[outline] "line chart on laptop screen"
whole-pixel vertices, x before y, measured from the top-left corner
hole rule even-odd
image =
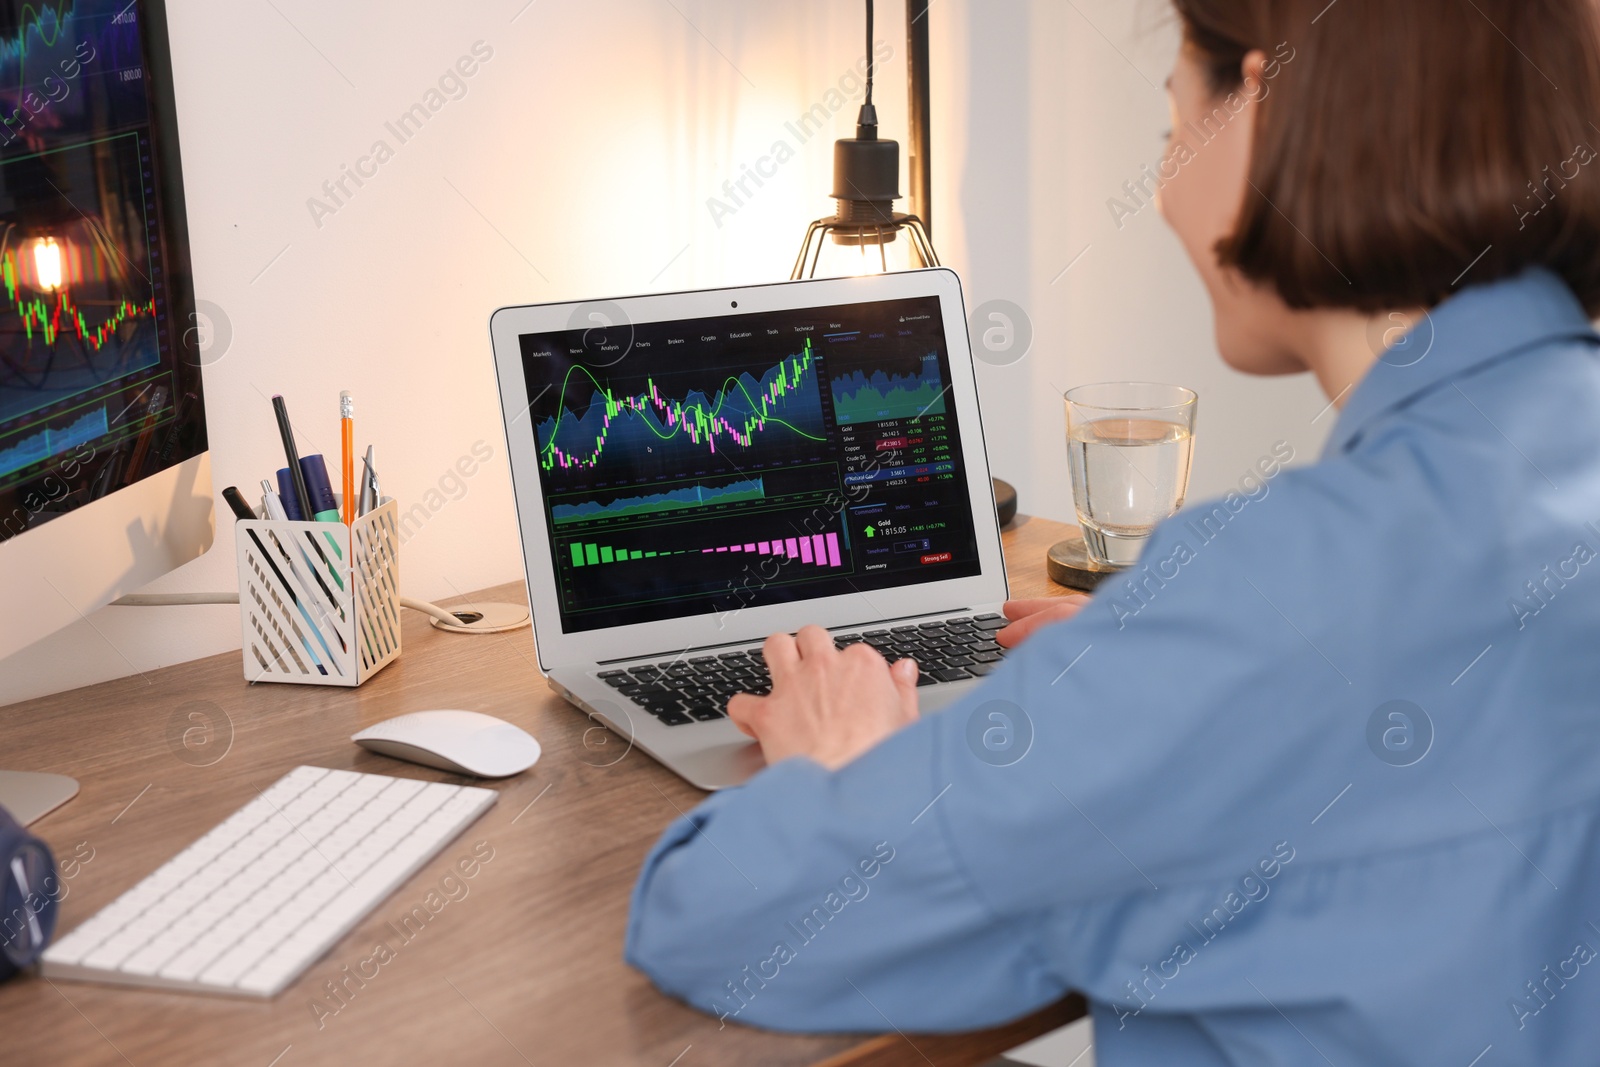
[[[571,366],[558,394],[555,413],[536,424],[540,464],[544,470],[585,470],[629,476],[650,465],[669,471],[691,465],[704,454],[759,455],[768,460],[813,452],[826,435],[811,339],[804,338],[797,352],[787,354],[770,366],[738,367],[718,366],[706,372],[680,371],[648,376],[641,387],[621,394],[584,365]]]
[[[978,574],[978,562],[938,299],[918,299],[635,325],[597,332],[579,329],[520,337],[537,463],[565,627],[570,632]]]

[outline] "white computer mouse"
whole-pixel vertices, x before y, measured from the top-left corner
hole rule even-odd
[[[493,716],[465,710],[434,710],[406,714],[380,722],[351,736],[351,740],[367,749],[400,759],[452,772],[487,778],[508,777],[530,768],[542,755],[538,741],[521,729]]]

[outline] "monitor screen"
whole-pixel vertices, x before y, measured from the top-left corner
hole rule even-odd
[[[165,26],[160,5],[126,0],[65,0],[36,4],[0,0],[0,360],[0,541],[12,537],[199,454],[206,446],[193,301]]]
[[[981,572],[939,299],[928,297],[520,336],[521,351],[564,631],[575,632],[976,575]]]

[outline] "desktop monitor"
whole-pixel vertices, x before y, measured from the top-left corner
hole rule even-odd
[[[0,605],[0,660],[206,551],[213,537],[213,518],[200,366],[205,339],[197,332],[164,4],[159,0],[0,0]]]

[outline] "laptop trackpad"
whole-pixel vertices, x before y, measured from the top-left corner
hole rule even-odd
[[[760,748],[756,742],[746,739],[742,739],[713,745],[696,752],[677,754],[672,761],[672,767],[692,784],[702,789],[713,790],[741,784],[765,767]]]
[[[981,680],[975,679],[920,688],[918,690],[919,711],[925,713],[941,709],[961,698],[977,687]]]

